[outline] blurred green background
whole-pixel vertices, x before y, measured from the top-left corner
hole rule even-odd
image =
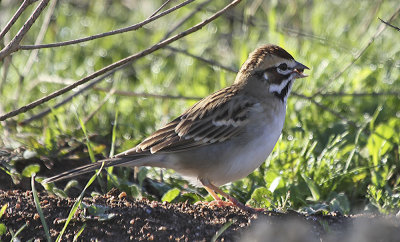
[[[135,145],[162,125],[176,117],[195,102],[197,97],[203,97],[232,83],[236,74],[228,69],[237,70],[252,50],[265,43],[278,44],[293,55],[295,59],[311,68],[308,78],[296,81],[293,94],[288,101],[286,121],[281,138],[267,161],[247,178],[222,187],[236,198],[253,206],[280,210],[293,209],[311,213],[339,212],[344,214],[362,212],[398,213],[400,209],[400,163],[399,159],[400,127],[400,33],[392,28],[386,28],[378,18],[388,20],[400,7],[399,1],[344,1],[309,1],[271,1],[251,0],[243,2],[200,30],[171,44],[175,49],[164,48],[131,63],[59,108],[53,108],[50,114],[23,125],[18,124],[43,110],[56,104],[80,89],[74,90],[23,114],[2,123],[0,145],[13,156],[9,159],[2,159],[0,176],[11,177],[18,183],[35,172],[44,177],[51,174],[48,168],[59,166],[58,171],[67,170],[74,161],[89,163],[88,146],[98,158],[110,156],[111,146],[118,153]],[[30,66],[29,59],[34,51],[19,51],[0,64],[0,112],[5,113],[42,97],[123,58],[147,48],[200,22],[226,5],[230,1],[196,1],[137,30],[75,45],[39,50]],[[92,35],[132,25],[149,17],[164,2],[157,0],[140,1],[136,0],[112,1],[58,1],[41,43],[53,43]],[[156,168],[139,168],[134,179],[130,169],[116,169],[101,181],[97,192],[105,192],[112,187],[117,187],[133,196],[173,202],[188,200],[192,202],[211,199],[203,189],[193,187],[172,171],[161,171]],[[0,25],[2,29],[18,7],[17,1],[0,1]],[[25,37],[22,44],[34,44],[43,25],[49,5]],[[6,35],[5,44],[16,34],[34,7],[33,3]],[[72,181],[65,187],[52,184],[45,189],[65,197],[71,187],[80,188]],[[400,27],[400,18],[396,15],[391,24]],[[89,138],[87,143],[79,121],[83,123]],[[156,94],[156,97],[126,96],[136,94]],[[162,11],[179,3],[172,0]],[[201,61],[199,57],[215,62],[211,64]]]

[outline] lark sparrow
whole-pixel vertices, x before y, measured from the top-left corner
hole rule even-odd
[[[286,102],[295,79],[305,77],[303,70],[309,68],[298,62],[285,50],[275,45],[265,45],[256,49],[242,66],[233,84],[204,98],[187,110],[183,114],[155,132],[135,147],[119,154],[111,158],[74,169],[44,180],[45,183],[52,182],[72,177],[99,169],[104,161],[104,167],[115,166],[131,167],[136,166],[149,166],[173,169],[184,176],[189,177],[202,185],[218,202],[222,202],[216,193],[220,194],[233,203],[243,209],[250,209],[217,187],[247,176],[264,162],[273,149],[281,133],[284,124],[286,109]]]

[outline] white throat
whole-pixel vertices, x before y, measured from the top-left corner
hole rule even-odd
[[[275,84],[271,83],[269,87],[269,92],[280,98],[285,104],[290,93],[295,79],[294,79],[291,74],[288,79],[283,80],[280,84]],[[265,76],[264,74],[264,78],[266,78]]]

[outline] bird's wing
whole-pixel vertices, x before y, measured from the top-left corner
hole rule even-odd
[[[207,97],[201,100],[177,118],[158,130],[135,147],[116,156],[117,157],[129,156],[144,152],[154,153],[159,152],[176,152],[210,144],[224,141],[236,135],[243,130],[244,125],[248,122],[248,114],[252,108],[259,108],[260,105],[256,102],[245,98],[241,95],[237,95],[238,89],[231,86],[214,93]]]

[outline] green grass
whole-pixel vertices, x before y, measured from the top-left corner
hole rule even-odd
[[[309,77],[295,82],[294,91],[304,95],[319,103],[322,107],[302,97],[293,95],[289,98],[285,125],[282,136],[271,155],[263,165],[246,178],[224,186],[225,190],[243,202],[271,209],[293,209],[309,213],[337,211],[347,214],[364,211],[387,213],[398,213],[400,209],[399,145],[400,141],[400,95],[326,95],[330,93],[400,93],[400,50],[399,33],[390,27],[374,38],[381,24],[378,18],[388,20],[398,6],[398,1],[304,1],[262,1],[261,5],[251,1],[243,2],[227,15],[223,16],[195,33],[171,45],[237,70],[251,51],[261,44],[268,43],[278,44],[287,50],[299,61],[310,67]],[[177,116],[196,100],[131,97],[113,94],[104,105],[99,105],[108,93],[91,89],[42,118],[23,126],[15,125],[45,108],[53,106],[65,97],[59,97],[2,124],[0,146],[13,149],[25,146],[31,156],[56,162],[63,158],[93,159],[96,154],[105,156],[131,148],[156,129]],[[78,45],[40,50],[32,69],[21,79],[30,51],[20,51],[13,54],[12,63],[7,72],[4,64],[0,66],[1,79],[0,93],[2,97],[1,110],[9,111],[42,97],[105,66],[158,42],[181,19],[191,13],[200,2],[196,2],[136,31],[100,39]],[[236,74],[185,55],[162,49],[131,64],[100,83],[95,87],[124,91],[194,97],[203,97],[233,82]],[[83,37],[127,26],[142,21],[161,5],[161,1],[143,1],[134,6],[127,6],[118,1],[111,4],[96,1],[87,3],[73,2],[59,2],[42,43],[49,43]],[[160,169],[142,167],[138,172],[134,183],[130,169],[111,169],[101,192],[117,187],[132,196],[175,202],[188,200],[192,202],[211,199],[204,190],[192,187],[172,171],[162,171],[163,183],[154,182],[160,179]],[[14,177],[15,182],[40,172],[38,162],[21,171],[17,158],[6,164],[2,162],[1,175]],[[174,34],[192,26],[228,3],[222,1],[211,3],[185,22]],[[42,15],[24,39],[23,44],[33,44],[43,19]],[[62,195],[68,194],[69,187],[59,188],[50,183],[46,189]],[[27,11],[10,31],[13,37],[28,16]],[[154,189],[151,194],[142,188],[146,176],[153,179],[145,183]],[[354,64],[350,65],[357,55],[373,39],[372,43]],[[92,148],[72,152],[74,148],[86,143]],[[18,7],[14,2],[7,12],[9,18]],[[400,20],[397,16],[391,24],[400,27]],[[83,122],[95,110],[95,115],[87,122]],[[79,126],[83,123],[84,131]]]

